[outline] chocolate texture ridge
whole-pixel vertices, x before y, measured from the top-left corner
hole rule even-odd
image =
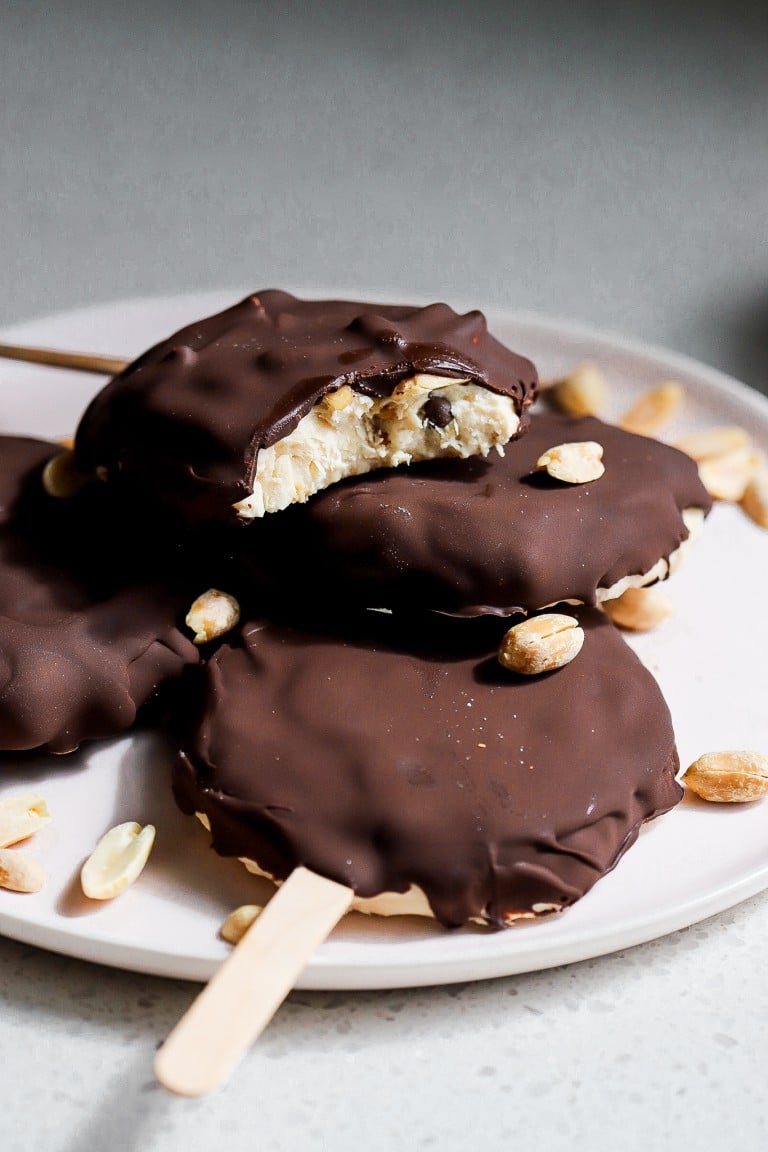
[[[250,496],[259,452],[286,437],[321,397],[346,385],[365,397],[388,397],[399,383],[419,373],[475,382],[493,393],[510,398],[521,416],[533,399],[538,381],[534,366],[492,337],[479,310],[460,315],[442,302],[423,307],[338,300],[305,300],[276,289],[255,294],[223,311],[193,323],[146,351],[94,397],[81,418],[75,439],[79,465],[86,471],[97,471],[153,501],[161,501],[186,518],[234,519],[233,506]],[[448,415],[425,395],[425,421],[437,428]]]
[[[667,560],[690,535],[682,511],[694,507],[706,515],[713,504],[691,459],[671,446],[590,417],[576,418],[533,412],[526,433],[508,445],[503,456],[426,462],[346,480],[254,527],[259,531],[230,535],[220,552],[240,557],[254,588],[301,603],[314,598],[322,603],[400,608],[416,606],[458,613],[510,612],[536,609],[563,599],[595,605],[600,593],[626,578],[647,573],[662,559]],[[598,441],[603,447],[604,476],[586,484],[566,484],[536,470],[536,461],[546,450],[562,442]],[[301,565],[294,563],[294,546],[300,549]]]
[[[178,717],[184,726],[172,784],[182,811],[206,815],[217,853],[249,859],[279,880],[301,864],[352,887],[361,898],[421,888],[438,922],[451,928],[475,919],[500,928],[520,917],[571,905],[611,869],[635,840],[643,823],[675,805],[682,796],[673,730],[668,708],[654,679],[599,609],[565,609],[577,616],[586,636],[579,656],[556,672],[528,678],[504,670],[494,653],[506,624],[494,618],[474,620],[400,618],[372,612],[334,633],[318,634],[274,623],[245,625],[237,642],[221,647],[193,677],[199,677],[193,705]]]
[[[115,735],[133,726],[140,709],[155,699],[161,687],[180,676],[184,667],[199,662],[199,651],[182,629],[185,607],[192,598],[181,577],[176,583],[168,565],[162,581],[148,574],[141,557],[158,557],[149,533],[142,530],[133,540],[126,538],[124,520],[118,533],[111,528],[113,510],[99,484],[69,500],[55,499],[45,493],[40,479],[46,462],[62,451],[61,446],[29,437],[0,437],[0,751],[16,751],[42,748],[59,754],[73,751],[82,741]]]

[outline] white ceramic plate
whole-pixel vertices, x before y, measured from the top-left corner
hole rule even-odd
[[[237,863],[215,857],[199,824],[176,811],[169,790],[169,750],[148,733],[88,748],[68,758],[5,756],[0,763],[0,795],[32,789],[42,792],[55,819],[28,846],[46,867],[48,881],[42,892],[29,897],[0,890],[0,933],[65,954],[128,969],[197,980],[207,979],[229,951],[216,934],[227,912],[242,902],[258,902],[265,892]],[[588,895],[557,919],[496,933],[477,930],[446,932],[416,917],[374,921],[356,914],[346,918],[311,961],[297,986],[314,989],[388,988],[473,980],[545,968],[597,956],[664,935],[729,907],[768,886],[768,803],[729,807],[688,800],[644,829],[636,845]],[[666,588],[676,611],[662,629],[631,641],[657,676],[671,707],[683,766],[705,751],[726,748],[768,749],[765,657],[768,652],[768,614],[765,609],[768,536],[734,506],[716,506],[696,550]],[[668,434],[720,423],[745,425],[768,455],[768,401],[744,386],[687,358],[555,320],[488,309],[490,325],[499,337],[537,362],[543,378],[555,376],[586,357],[601,363],[613,387],[607,418],[615,418],[644,388],[671,377],[686,385],[688,408]],[[5,331],[4,339],[130,357],[179,326],[238,299],[238,292],[131,300],[46,318]],[[0,361],[0,430],[54,437],[70,434],[85,403],[100,385],[98,378]],[[112,903],[89,908],[79,894],[78,867],[104,830],[128,818],[157,825],[156,846],[140,881]]]

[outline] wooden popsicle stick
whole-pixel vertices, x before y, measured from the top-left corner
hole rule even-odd
[[[156,1055],[154,1067],[158,1082],[170,1091],[185,1096],[203,1096],[219,1087],[268,1023],[293,986],[310,957],[349,908],[354,894],[352,889],[325,878],[301,866],[291,874],[176,1025]]]
[[[17,345],[0,344],[0,358],[9,359],[110,376],[115,375],[123,370],[131,361],[91,354]]]

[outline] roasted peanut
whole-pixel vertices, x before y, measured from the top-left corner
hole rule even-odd
[[[741,499],[742,508],[756,524],[763,528],[768,529],[768,468],[765,464],[761,463],[747,484]]]
[[[18,850],[0,848],[0,887],[17,892],[30,893],[39,891],[43,886],[45,879],[45,875],[39,863],[27,854]]]
[[[592,441],[566,443],[554,446],[541,455],[536,463],[536,470],[545,471],[552,477],[567,484],[582,484],[599,479],[604,473],[605,469],[602,462],[603,448],[599,443]]]
[[[620,596],[603,602],[602,607],[613,623],[622,629],[636,631],[648,631],[655,628],[671,615],[672,607],[667,595],[657,586],[650,587],[630,587]]]
[[[240,621],[240,607],[236,598],[225,592],[210,588],[194,601],[185,619],[186,624],[194,634],[194,643],[200,645],[215,639],[229,631]]]
[[[45,466],[42,475],[42,481],[45,491],[53,498],[68,499],[74,496],[88,484],[92,482],[93,477],[79,471],[76,465],[74,452],[68,449],[58,455],[51,458]]]
[[[576,366],[570,374],[552,384],[548,394],[560,410],[575,417],[598,414],[604,405],[607,391],[605,377],[599,368],[593,362],[585,362]]]
[[[640,397],[618,422],[620,427],[626,431],[645,436],[654,437],[668,422],[675,417],[684,404],[684,390],[681,385],[675,382],[667,382],[650,389]]]
[[[92,899],[101,900],[111,899],[121,893],[138,878],[146,863],[155,840],[155,828],[151,825],[141,826],[134,822],[127,822],[114,827],[101,838],[93,852],[83,865],[81,871],[81,884],[84,894]]]
[[[348,407],[354,398],[354,394],[352,388],[348,385],[342,385],[341,387],[332,391],[326,393],[323,398],[323,404],[334,411],[340,411]]]
[[[535,675],[555,670],[570,662],[579,653],[584,641],[584,633],[574,617],[557,613],[546,613],[525,620],[509,629],[502,640],[498,653],[498,660],[508,670],[527,675]]]
[[[719,426],[687,434],[674,440],[672,445],[698,462],[711,457],[720,456],[739,449],[750,449],[752,444],[750,435],[740,426]]]
[[[229,943],[237,944],[263,910],[261,905],[242,905],[229,914],[220,930],[221,937]]]
[[[736,448],[720,455],[710,456],[698,462],[699,476],[704,486],[713,499],[729,502],[740,502],[744,496],[757,467],[757,458],[749,448]]]
[[[725,803],[734,803],[754,801],[768,795],[768,757],[759,753],[750,751],[725,751],[704,754],[691,764],[681,778],[683,782],[690,790],[707,801]]]

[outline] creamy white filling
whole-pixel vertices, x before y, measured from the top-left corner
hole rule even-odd
[[[378,399],[366,396],[346,385],[322,398],[287,437],[258,452],[252,494],[233,506],[242,520],[251,520],[306,500],[313,494],[346,477],[363,474],[381,467],[391,467],[439,457],[487,456],[493,448],[503,454],[503,447],[518,431],[519,419],[514,400],[469,381],[420,373],[399,383],[389,396]],[[451,419],[441,428],[423,417],[422,409],[430,394],[438,392],[451,406]]]

